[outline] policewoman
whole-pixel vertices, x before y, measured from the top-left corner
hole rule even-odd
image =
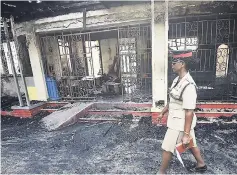
[[[165,108],[162,111],[158,118],[159,121],[168,111],[167,128],[168,128],[163,141],[162,146],[163,151],[162,158],[162,163],[159,172],[161,174],[165,174],[172,156],[174,153],[176,144],[181,143],[182,141],[183,146],[187,146],[189,144],[191,137],[195,146],[190,149],[197,162],[195,166],[187,168],[189,171],[198,173],[205,172],[207,168],[201,155],[199,149],[196,144],[196,141],[194,129],[197,119],[194,110],[196,107],[197,94],[196,89],[196,84],[188,71],[188,63],[192,62],[193,58],[189,56],[185,57],[187,53],[173,56],[172,61],[172,68],[174,72],[178,75],[174,80],[169,91],[169,101]]]

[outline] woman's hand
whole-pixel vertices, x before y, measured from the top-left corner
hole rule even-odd
[[[191,139],[189,135],[185,134],[184,135],[182,139],[182,143],[185,148],[187,148],[189,143],[190,143],[190,141]]]

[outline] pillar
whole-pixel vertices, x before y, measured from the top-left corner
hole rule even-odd
[[[164,106],[167,102],[168,84],[168,6],[167,2],[155,2],[156,3],[160,3],[160,5],[164,6],[164,11],[160,13],[156,12],[154,8],[154,1],[153,1],[151,6],[152,10],[152,93],[153,97],[152,102],[152,109],[153,111],[159,108],[158,104],[162,104],[163,102]],[[161,105],[160,109],[164,107]]]
[[[36,90],[37,100],[47,101],[48,97],[48,95],[45,78],[43,66],[40,50],[39,43],[37,42],[37,38],[35,34],[29,34],[31,35],[27,35],[28,48],[31,65],[32,69],[33,77],[35,85]]]

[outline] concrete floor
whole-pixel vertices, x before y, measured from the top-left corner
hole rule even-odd
[[[151,126],[148,124],[126,122],[119,125],[110,123],[86,124],[77,124],[59,131],[49,132],[42,128],[39,122],[42,117],[47,114],[41,114],[33,119],[26,119],[22,120],[2,117],[2,154],[1,165],[2,173],[7,174],[19,173],[24,174],[42,173],[46,174],[53,173],[58,174],[65,173],[63,174],[75,173],[79,174],[100,173],[104,174],[107,173],[123,173],[154,174],[158,171],[161,160],[161,145],[166,129],[165,127]],[[196,133],[197,139],[205,158],[208,168],[207,174],[233,173],[237,173],[237,124],[220,125],[214,124],[203,125],[199,124]],[[170,166],[168,173],[188,173],[181,165],[175,157]],[[188,153],[181,155],[186,165],[191,164],[195,159]]]

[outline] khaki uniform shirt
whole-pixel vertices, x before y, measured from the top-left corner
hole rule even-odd
[[[182,131],[184,131],[185,117],[185,109],[195,109],[196,107],[196,101],[197,97],[196,88],[196,84],[188,72],[180,81],[177,85],[178,77],[174,80],[170,89],[170,96],[169,109],[169,113],[167,123],[168,128],[175,130]],[[193,129],[196,125],[197,118],[196,117],[195,112],[194,114],[191,129]]]

